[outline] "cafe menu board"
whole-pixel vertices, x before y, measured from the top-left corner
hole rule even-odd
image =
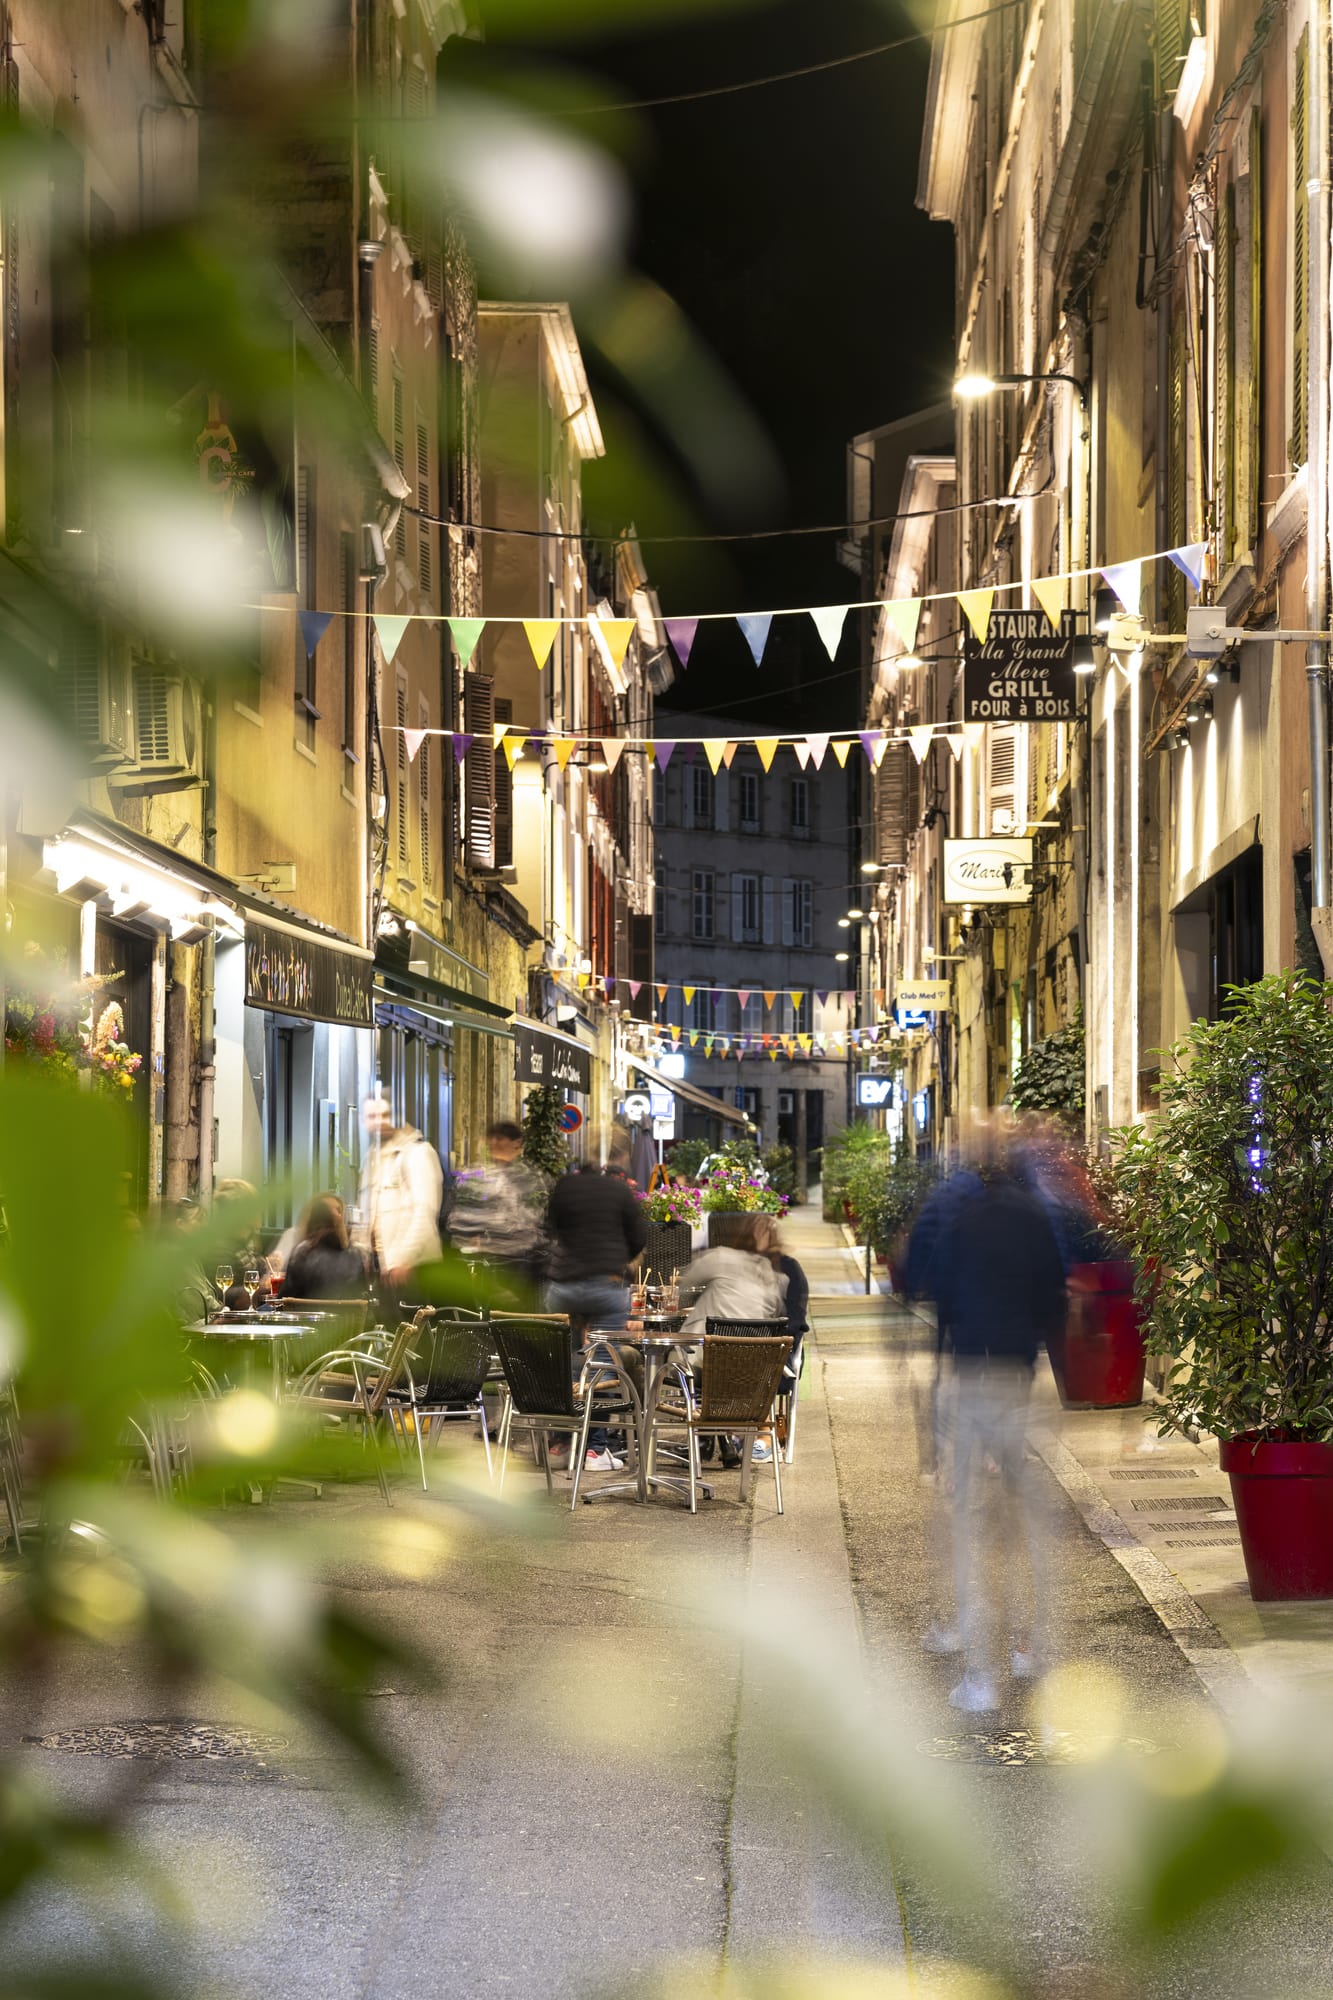
[[[253,920],[247,921],[245,940],[245,998],[248,1005],[309,1019],[365,1028],[374,1025],[373,964],[370,957],[354,954],[313,938]]]
[[[591,1088],[591,1065],[589,1052],[566,1041],[514,1021],[515,1075],[519,1083],[543,1087],[562,1087],[586,1094]]]
[[[1064,612],[1060,629],[1055,631],[1043,610],[992,610],[984,645],[970,631],[965,638],[963,721],[973,723],[1031,723],[1072,720],[1076,714],[1073,656],[1077,625],[1075,614]]]

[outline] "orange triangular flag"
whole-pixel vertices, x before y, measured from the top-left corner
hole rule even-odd
[[[777,998],[777,990],[765,991],[763,995],[766,1009],[771,1011]]]
[[[737,749],[737,744],[733,741],[728,741],[725,745],[722,753],[723,761],[729,770]]]
[[[725,739],[704,739],[703,746],[711,771],[716,775],[727,747]]]
[[[779,746],[779,738],[755,739],[754,746],[766,774],[770,770],[774,757]]]
[[[669,988],[666,984],[660,984],[655,988],[659,1002],[664,1003],[668,992]]]
[[[523,626],[537,669],[543,670],[550,657],[555,639],[560,629],[560,621],[555,619],[523,620]]]
[[[834,739],[831,744],[840,766],[845,767],[848,755],[852,746],[850,739]]]

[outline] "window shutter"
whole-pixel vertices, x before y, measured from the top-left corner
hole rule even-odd
[[[788,948],[796,943],[797,924],[796,899],[797,884],[790,878],[784,878],[782,882],[782,944]]]
[[[393,455],[399,471],[406,477],[404,391],[402,377],[395,362],[393,370],[392,395],[392,437]],[[400,508],[395,534],[395,552],[398,558],[405,562],[407,558],[407,518]]]
[[[417,757],[420,865],[420,882],[423,893],[429,894],[432,886],[432,829],[431,818],[432,738],[427,735],[422,738]],[[424,700],[419,707],[419,724],[424,730],[430,726],[430,712]]]
[[[774,942],[775,929],[774,916],[774,879],[764,875],[762,880],[761,915],[761,943],[770,944]]]
[[[733,875],[731,879],[731,935],[733,940],[740,941],[745,938],[744,907],[744,878],[739,875]]]
[[[398,727],[396,737],[397,809],[397,857],[400,870],[407,873],[410,855],[408,829],[408,777],[409,769],[406,740],[403,732],[407,725],[407,692],[405,682],[399,681],[396,685],[396,719]]]
[[[379,404],[380,378],[379,323],[372,319],[368,334],[368,356],[369,374],[368,395],[372,413],[377,422]]]
[[[1236,215],[1234,186],[1228,185],[1218,211],[1215,250],[1214,418],[1215,422],[1214,468],[1214,513],[1221,568],[1224,574],[1235,553],[1236,497],[1236,455],[1235,444],[1236,404]]]
[[[303,609],[315,609],[314,536],[314,485],[312,469],[306,465],[298,465],[297,472],[296,510],[298,577],[298,592]]]
[[[428,432],[425,424],[419,421],[416,426],[417,472],[416,504],[423,513],[431,511],[430,461]],[[433,526],[424,519],[418,519],[418,563],[420,588],[423,596],[429,596],[433,588]]]
[[[464,759],[465,840],[467,859],[475,867],[490,869],[494,864],[494,701],[492,677],[469,671],[464,680],[465,731],[474,738]]]
[[[1246,429],[1245,531],[1248,547],[1258,549],[1261,518],[1260,452],[1262,395],[1262,218],[1263,196],[1262,159],[1262,113],[1256,105],[1251,114],[1249,152],[1249,299],[1250,350],[1248,370],[1248,418]]]
[[[1155,94],[1159,101],[1174,96],[1180,82],[1182,65],[1190,33],[1186,0],[1156,0],[1153,36],[1154,52],[1154,82]]]
[[[728,827],[729,772],[724,767],[719,769],[713,782],[713,806],[712,825],[716,831],[726,831]]]
[[[685,828],[693,829],[696,823],[695,807],[697,780],[697,769],[692,769],[683,788],[682,811],[682,823]]]
[[[355,615],[358,572],[355,536],[345,530],[341,537],[341,607],[345,615],[342,621],[343,687],[342,748],[355,754],[356,729],[358,621]]]
[[[1306,462],[1308,455],[1308,390],[1305,347],[1308,322],[1308,276],[1307,113],[1309,30],[1303,30],[1297,49],[1292,82],[1293,93],[1290,118],[1292,139],[1292,215],[1291,316],[1291,408],[1292,426],[1288,458],[1293,469]]]
[[[1183,316],[1178,310],[1173,317],[1169,339],[1167,511],[1169,547],[1179,547],[1187,542],[1186,507],[1187,503],[1186,336]],[[1169,624],[1180,625],[1184,614],[1184,579],[1174,565],[1169,565],[1164,576],[1165,614]]]
[[[987,834],[993,834],[1010,826],[1015,813],[1016,737],[1017,724],[991,724],[989,728],[987,751]]]
[[[494,813],[493,864],[497,869],[513,866],[513,779],[503,747],[495,746],[492,752]],[[493,704],[493,719],[496,724],[511,722],[513,717],[512,699],[495,697]]]

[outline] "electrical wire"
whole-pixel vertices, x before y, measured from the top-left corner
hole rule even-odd
[[[616,103],[590,105],[555,111],[550,115],[562,117],[587,117],[669,107],[731,96],[840,69],[883,56],[957,28],[994,17],[1028,4],[1028,0],[998,0],[998,4],[863,50],[755,78],[693,90]]]

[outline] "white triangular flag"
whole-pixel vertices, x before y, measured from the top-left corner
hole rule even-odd
[[[918,764],[922,764],[934,735],[934,724],[927,723],[909,727],[908,734],[912,750]]]
[[[835,657],[846,619],[848,607],[843,605],[811,609],[810,616],[831,660]]]

